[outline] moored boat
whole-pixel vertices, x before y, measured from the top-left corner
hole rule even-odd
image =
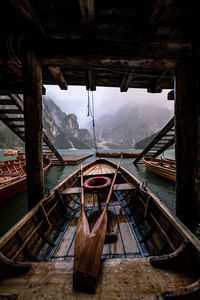
[[[121,152],[122,158],[135,158],[139,156],[140,154],[141,153],[133,152],[129,152],[131,153],[126,152],[122,152],[122,154]]]
[[[4,152],[4,156],[12,156],[17,155],[18,151],[19,150],[9,150]]]
[[[56,299],[93,297],[97,299],[119,298],[136,299],[199,299],[200,295],[199,265],[200,261],[200,242],[166,207],[150,190],[145,187],[132,175],[123,168],[119,167],[107,213],[108,217],[107,234],[115,234],[116,239],[104,244],[101,257],[101,276],[99,280],[90,276],[90,267],[84,278],[88,290],[96,284],[96,295],[92,296],[82,292],[73,290],[73,271],[74,245],[78,220],[80,216],[80,196],[83,191],[81,170],[75,172],[60,184],[44,198],[20,221],[0,239],[0,262],[3,270],[1,274],[0,293],[5,294],[14,293],[22,299],[43,298],[52,298]],[[104,210],[109,189],[101,193],[87,191],[84,195],[85,214],[91,231],[102,212],[98,205],[100,200],[102,210]],[[100,159],[90,163],[83,167],[84,187],[88,181],[93,185],[94,177],[101,177],[113,180],[114,174],[116,174],[116,164],[104,159]],[[91,268],[94,262],[90,256]],[[90,248],[90,241],[88,241],[88,248]]]
[[[103,157],[110,157],[117,158],[121,157],[121,153],[117,152],[96,152],[96,156]]]
[[[174,159],[167,158],[165,157],[161,157],[161,159],[167,162],[174,164],[176,164],[176,160]]]
[[[15,198],[21,194],[25,191],[27,187],[26,182],[25,159],[18,159],[16,160],[4,161],[0,163],[0,206],[4,205],[5,204]],[[51,162],[49,159],[44,159],[44,172],[46,172],[50,166]]]
[[[121,152],[122,159],[123,158],[134,158],[138,157],[141,153],[139,152]],[[146,153],[146,155],[152,155],[152,153]]]
[[[170,181],[175,182],[176,182],[176,166],[175,162],[170,161],[163,159],[158,159],[151,157],[147,157],[143,158],[143,160],[145,163],[145,165],[147,168],[148,169],[155,174],[160,176]]]

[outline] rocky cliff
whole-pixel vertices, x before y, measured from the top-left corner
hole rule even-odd
[[[74,114],[70,114],[66,115],[50,98],[44,97],[43,100],[43,124],[44,130],[47,135],[51,141],[57,148],[66,149],[83,149],[94,148],[94,144],[93,139],[91,135],[87,129],[80,129],[78,123],[77,118]]]

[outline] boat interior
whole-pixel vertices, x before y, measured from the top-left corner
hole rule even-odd
[[[159,159],[146,156],[145,158],[145,162],[149,162],[151,165],[156,166],[162,167],[168,169],[176,170],[176,165],[175,161],[168,159]]]
[[[115,236],[114,241],[105,238],[102,256],[102,260],[108,264],[113,260],[114,266],[117,261],[123,264],[129,264],[143,262],[147,269],[152,268],[150,272],[158,272],[153,266],[169,270],[161,274],[167,286],[170,280],[166,277],[172,276],[174,281],[174,288],[181,284],[188,286],[192,284],[198,285],[199,273],[200,252],[199,241],[191,237],[184,225],[179,225],[175,216],[143,185],[134,177],[120,166],[108,210],[108,223],[106,236]],[[74,247],[77,223],[80,215],[80,170],[74,173],[48,195],[0,240],[0,251],[6,259],[17,262],[36,262],[73,263]],[[85,193],[85,210],[91,229],[103,209],[108,190],[101,193]],[[103,159],[99,159],[83,167],[84,180],[96,176],[102,176],[113,178],[116,167],[114,163]]]
[[[4,161],[0,162],[0,175],[20,174],[25,174],[25,160],[23,159],[19,159],[21,160],[16,160]]]

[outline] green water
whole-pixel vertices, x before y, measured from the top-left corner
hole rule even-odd
[[[125,168],[142,182],[147,182],[147,185],[152,192],[157,196],[175,213],[175,184],[167,181],[147,170],[146,169],[144,164],[138,164],[136,167],[133,163],[133,157],[128,159],[121,159],[121,165]],[[0,236],[2,235],[22,217],[27,211],[27,192],[19,196],[0,208]],[[69,166],[51,166],[46,175],[45,176],[45,185],[46,193],[52,189],[61,182],[73,172],[78,169],[80,165],[73,166],[67,165]],[[94,153],[94,150],[59,150],[61,155],[70,155],[81,154]],[[174,158],[174,150],[169,150],[165,152],[165,156],[169,158]],[[3,156],[3,151],[0,151],[0,161],[8,159],[15,159],[15,157],[7,157]],[[81,163],[84,165],[96,159],[96,156],[93,156]],[[107,152],[121,152],[120,148],[114,150],[110,150]],[[138,150],[123,150],[123,152],[138,152]],[[108,158],[117,163],[119,160],[119,158]]]

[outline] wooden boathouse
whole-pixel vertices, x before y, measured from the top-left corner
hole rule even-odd
[[[42,156],[42,93],[46,93],[43,84],[59,85],[62,90],[67,90],[69,85],[85,85],[87,90],[95,91],[97,86],[112,87],[118,87],[120,92],[126,92],[130,88],[139,88],[146,89],[150,93],[159,93],[164,89],[170,89],[169,99],[175,98],[175,138],[177,178],[176,187],[177,216],[192,230],[200,219],[200,189],[199,185],[200,163],[200,51],[200,13],[198,7],[198,1],[156,0],[126,1],[109,1],[79,0],[61,1],[1,0],[0,7],[0,95],[24,94],[25,141],[29,208],[33,207],[44,195],[43,165]],[[0,119],[4,112],[0,111]]]

